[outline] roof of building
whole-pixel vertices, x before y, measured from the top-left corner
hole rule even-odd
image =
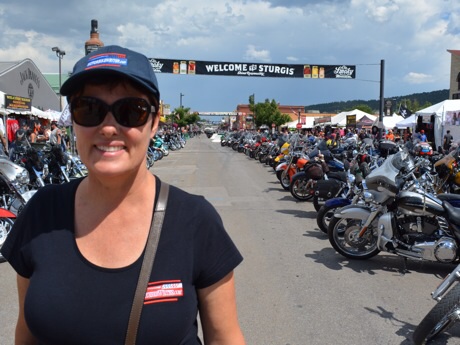
[[[448,52],[454,55],[460,56],[460,50],[447,50]]]

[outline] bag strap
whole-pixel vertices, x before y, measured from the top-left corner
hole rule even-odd
[[[147,286],[152,269],[157,249],[162,227],[168,199],[169,191],[169,184],[161,182],[159,196],[155,210],[153,220],[151,225],[144,255],[141,269],[134,297],[129,319],[125,341],[125,345],[135,345],[139,323]]]

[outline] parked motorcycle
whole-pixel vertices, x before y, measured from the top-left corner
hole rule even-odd
[[[13,226],[16,216],[15,214],[8,210],[3,208],[0,208],[0,251],[7,237]],[[4,262],[6,261],[2,254],[0,252],[0,263]]]
[[[428,313],[416,328],[413,335],[413,340],[415,345],[424,344],[433,339],[441,333],[446,331],[457,322],[460,320],[460,265],[458,265],[440,284],[431,295],[438,302]],[[460,215],[457,209],[445,201],[444,206],[446,219],[453,234],[460,239]],[[455,249],[452,245],[449,249],[445,243],[443,250],[450,250],[452,253]]]
[[[421,158],[417,163],[407,150],[403,150],[387,158],[383,164],[368,175],[365,180],[368,189],[364,194],[365,206],[360,204],[345,206],[335,213],[329,225],[328,232],[329,241],[336,251],[347,258],[360,259],[367,259],[376,255],[381,251],[389,252],[406,258],[447,263],[452,263],[459,259],[460,242],[450,228],[446,220],[447,211],[443,206],[443,201],[460,204],[460,196],[449,194],[436,195],[420,187],[413,172],[427,161]],[[404,187],[410,182],[410,188]]]
[[[36,191],[35,189],[29,190],[29,175],[27,170],[23,167],[13,162],[6,156],[0,155],[0,207],[5,209],[16,215],[20,213],[28,201]]]

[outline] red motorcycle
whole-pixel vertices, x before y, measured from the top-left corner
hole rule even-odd
[[[1,249],[8,235],[11,230],[13,225],[16,218],[16,215],[8,210],[3,208],[0,208],[0,249]],[[0,252],[0,263],[6,261]]]

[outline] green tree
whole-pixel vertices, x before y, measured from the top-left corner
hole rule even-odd
[[[255,115],[255,125],[258,127],[265,125],[269,127],[273,124],[279,126],[291,121],[291,119],[289,115],[281,113],[278,107],[278,103],[274,99],[272,100],[266,99],[264,103],[258,103],[254,105]]]

